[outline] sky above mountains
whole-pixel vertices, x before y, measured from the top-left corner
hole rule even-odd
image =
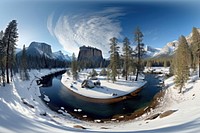
[[[200,27],[200,2],[196,1],[155,1],[145,0],[141,1],[127,0],[119,0],[115,1],[111,0],[103,1],[98,0],[94,1],[76,0],[72,1],[56,0],[32,1],[30,0],[26,1],[22,0],[16,1],[6,0],[0,2],[0,30],[4,30],[9,22],[13,19],[16,19],[18,23],[19,35],[18,47],[22,48],[23,43],[27,46],[33,41],[44,42],[52,45],[53,51],[61,50],[65,53],[71,54],[73,51],[77,56],[79,49],[79,47],[83,45],[96,47],[103,51],[104,57],[108,57],[109,45],[109,39],[116,36],[120,42],[127,36],[130,40],[132,45],[134,45],[134,36],[133,34],[136,27],[139,26],[144,35],[144,43],[153,47],[161,48],[169,42],[175,40],[177,40],[180,35],[188,36],[193,27]],[[123,44],[119,43],[120,47]]]

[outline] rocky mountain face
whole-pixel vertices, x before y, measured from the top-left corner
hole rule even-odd
[[[68,55],[64,55],[61,51],[55,52],[53,54],[51,47],[51,45],[44,43],[36,42],[32,42],[26,50],[27,56],[40,57],[44,56],[49,59],[53,59],[63,61],[71,61],[71,59]],[[17,53],[18,56],[22,54],[21,53],[23,52],[19,51]]]
[[[77,59],[80,64],[84,66],[83,67],[91,68],[92,67],[100,67],[100,66],[103,62],[104,60],[102,55],[102,51],[96,48],[83,46],[81,47],[80,48],[78,56],[78,59]]]
[[[160,50],[159,48],[154,48],[150,46],[146,45],[145,47],[146,55],[145,53],[145,58],[147,58],[154,57],[158,52],[159,54]]]
[[[175,51],[178,47],[178,42],[176,39],[175,41],[167,43],[160,51],[153,56],[154,57],[158,58],[159,57],[165,57],[173,55]]]
[[[63,61],[71,61],[71,56],[70,58],[67,54],[65,55],[61,52],[63,51],[56,51],[58,52],[53,52],[53,57],[58,60]]]
[[[43,56],[43,55],[49,58],[53,59],[52,54],[51,46],[49,44],[36,42],[32,42],[29,46],[26,51],[27,53],[27,55],[34,56]]]
[[[159,52],[152,57],[156,57],[155,58],[161,57],[165,57],[170,56],[174,54],[176,49],[177,49],[179,44],[178,45],[178,40],[177,40],[170,42],[165,45],[160,51],[161,52]],[[187,37],[186,35],[186,39],[189,45],[191,44],[191,40],[192,34],[191,32]],[[200,29],[198,29],[198,30],[200,34]]]
[[[55,52],[53,53],[50,45],[45,43],[33,42],[28,46],[30,47],[26,48],[27,62],[28,68],[32,68],[36,69],[41,68],[52,68],[65,67],[69,67],[71,59],[67,56],[69,55],[64,55],[61,51]],[[21,62],[20,57],[21,59],[22,53],[22,49],[21,51],[16,53],[17,66],[18,64],[20,67]]]

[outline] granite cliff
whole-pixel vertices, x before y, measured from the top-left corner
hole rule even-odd
[[[78,56],[78,62],[79,62],[81,67],[83,68],[87,68],[100,67],[103,65],[104,60],[102,55],[102,51],[96,48],[83,46],[81,47],[80,48]]]

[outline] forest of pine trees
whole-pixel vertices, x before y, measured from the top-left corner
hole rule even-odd
[[[29,77],[28,70],[33,69],[38,69],[47,68],[52,69],[50,68],[66,67],[70,65],[70,63],[69,62],[61,61],[54,59],[49,59],[48,57],[47,59],[45,55],[41,56],[33,56],[35,57],[29,56],[27,55],[25,46],[24,46],[20,56],[18,53],[17,55],[15,51],[16,49],[16,44],[18,37],[17,21],[16,20],[12,20],[8,25],[5,31],[1,31],[0,34],[0,83],[2,83],[4,87],[7,82],[9,84],[12,80],[13,76],[15,73],[19,73],[20,75],[21,80],[29,80]]]
[[[112,78],[111,79],[114,83],[116,80],[116,76],[122,74],[122,76],[124,76],[127,81],[129,75],[131,81],[131,75],[134,75],[136,72],[136,76],[135,80],[137,81],[139,73],[142,72],[143,68],[142,57],[143,56],[145,52],[144,49],[144,45],[142,42],[143,35],[139,28],[137,28],[134,35],[135,35],[135,37],[136,49],[135,47],[134,51],[130,45],[131,44],[128,38],[126,36],[123,41],[123,45],[122,50],[123,54],[120,56],[118,43],[118,39],[114,37],[110,39],[110,59],[109,70],[107,71],[108,75],[107,73],[108,78]]]
[[[105,75],[114,82],[116,81],[116,77],[120,78],[121,74],[127,81],[129,76],[131,81],[131,75],[136,75],[135,81],[137,81],[139,73],[143,71],[144,67],[160,66],[169,67],[170,65],[170,73],[175,76],[174,82],[181,93],[182,89],[189,78],[191,68],[194,73],[198,67],[199,69],[199,78],[200,76],[200,34],[197,28],[193,28],[190,42],[189,44],[184,36],[180,36],[179,41],[179,45],[174,55],[168,57],[164,57],[147,59],[142,58],[145,53],[143,41],[143,34],[139,28],[137,27],[134,33],[134,42],[136,46],[135,49],[132,49],[131,44],[128,38],[126,36],[123,41],[122,55],[120,55],[118,43],[118,39],[114,37],[110,39],[110,61],[106,62],[102,62],[102,67],[108,64],[108,69],[103,71],[102,74]],[[16,43],[18,38],[17,21],[13,19],[8,25],[5,31],[0,31],[0,81],[5,87],[5,83],[10,83],[14,74],[19,72],[21,80],[29,80],[28,70],[35,69],[65,67],[69,66],[71,64],[66,62],[47,58],[45,55],[33,57],[27,55],[25,45],[24,45],[22,50],[21,55],[16,55],[15,51],[16,47]],[[84,64],[85,63],[79,64],[77,60],[74,53],[72,56],[71,69],[72,74],[74,79],[77,80],[78,78],[78,73]]]
[[[182,35],[179,39],[179,45],[177,50],[176,51],[174,59],[174,70],[175,78],[174,80],[177,87],[179,87],[179,91],[181,94],[182,90],[182,89],[189,78],[189,70],[191,57],[188,44],[186,38],[183,36]]]
[[[76,57],[74,53],[72,55],[71,70],[74,81],[75,80],[79,79],[78,78],[78,65]]]
[[[117,38],[114,37],[110,39],[110,52],[109,50],[110,54],[110,62],[109,67],[111,70],[110,76],[113,82],[117,81],[116,80],[116,75],[117,77],[120,62],[118,61],[120,60],[119,53],[119,48],[118,44],[117,40],[118,42]]]

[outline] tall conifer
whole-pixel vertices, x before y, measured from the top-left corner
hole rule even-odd
[[[117,69],[119,65],[119,48],[117,44],[117,38],[114,37],[110,39],[110,52],[109,50],[110,54],[110,62],[109,66],[111,70],[111,72],[110,76],[113,82],[116,81],[116,77],[118,73]]]
[[[192,32],[191,44],[192,58],[192,68],[195,69],[196,69],[197,64],[199,64],[199,78],[200,76],[200,35],[197,29],[198,28],[193,27]]]
[[[12,20],[8,25],[4,33],[3,40],[4,46],[5,44],[6,54],[5,52],[6,56],[5,54],[6,59],[5,63],[6,69],[7,83],[9,83],[10,82],[9,77],[9,68],[12,72],[11,68],[12,70],[12,64],[14,59],[13,55],[14,57],[14,52],[16,44],[17,39],[18,37],[17,28],[17,24],[16,20]]]
[[[132,53],[132,49],[131,49],[129,40],[126,36],[126,38],[124,38],[123,43],[123,49],[122,47],[123,54],[124,66],[124,70],[125,78],[127,81],[128,77],[129,68],[131,65],[130,61],[131,63]]]
[[[139,73],[140,71],[141,73],[142,68],[142,64],[141,59],[145,51],[144,48],[144,44],[142,43],[143,39],[143,34],[138,26],[135,31],[135,38],[134,38],[137,45],[135,51],[134,50],[135,54],[135,55],[137,58],[137,68],[135,81],[137,81]]]
[[[74,53],[72,55],[71,70],[73,77],[73,79],[76,80],[78,79],[78,71],[77,73],[78,69],[78,65],[77,67],[78,63],[77,65],[77,60]]]
[[[182,89],[189,78],[189,72],[190,60],[190,56],[189,52],[190,53],[188,44],[186,38],[183,36],[182,35],[179,39],[179,45],[177,51],[176,49],[174,64],[174,69],[175,77],[174,82],[175,80],[176,87],[179,87],[179,91],[181,94],[182,90]]]

